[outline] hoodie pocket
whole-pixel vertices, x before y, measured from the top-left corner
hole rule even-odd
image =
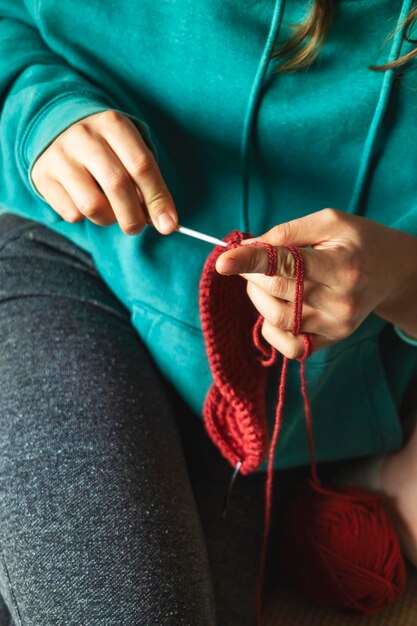
[[[132,304],[131,322],[147,347],[163,376],[172,384],[193,410],[201,415],[202,408],[205,396],[212,382],[212,376],[206,354],[203,334],[201,330],[191,325],[163,312],[144,302],[136,301]]]
[[[345,341],[333,346],[333,350],[321,351],[309,358],[306,366],[308,387],[312,410],[316,454],[318,462],[391,452],[399,448],[402,441],[402,430],[396,405],[387,379],[380,352],[378,333],[364,335],[350,343]],[[213,380],[206,353],[204,338],[201,330],[143,302],[135,301],[132,310],[132,322],[151,353],[159,369],[196,413],[201,414],[204,399]],[[309,464],[309,455],[306,441],[305,420],[299,382],[299,363],[292,360],[286,396],[285,417],[276,453],[275,468]],[[276,398],[275,394],[268,412],[273,426]],[[278,390],[278,378],[275,385]]]

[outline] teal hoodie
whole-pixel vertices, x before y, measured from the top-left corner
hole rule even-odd
[[[274,225],[329,207],[365,216],[417,236],[417,99],[415,61],[393,82],[393,72],[370,72],[368,64],[381,64],[407,51],[410,43],[385,38],[410,8],[411,0],[340,0],[321,55],[307,71],[277,74],[269,57],[272,43],[287,40],[290,23],[303,20],[309,5],[303,0],[163,0],[116,0],[79,2],[75,0],[0,0],[1,210],[28,217],[60,233],[91,254],[104,281],[131,312],[132,323],[154,357],[157,366],[201,419],[204,399],[212,380],[201,329],[198,302],[199,279],[211,245],[176,232],[165,237],[149,226],[135,237],[125,235],[117,224],[104,228],[85,220],[75,224],[65,223],[35,189],[29,174],[37,158],[60,133],[83,117],[109,109],[120,111],[134,121],[157,158],[158,165],[174,199],[181,224],[221,238],[237,227],[259,236]],[[351,336],[312,355],[307,362],[307,379],[312,405],[316,450],[320,461],[389,452],[402,446],[399,406],[407,384],[417,365],[417,347],[382,319],[372,313]],[[297,361],[291,361],[284,423],[276,453],[275,468],[309,463]],[[268,398],[269,418],[274,419],[278,372],[273,371]]]

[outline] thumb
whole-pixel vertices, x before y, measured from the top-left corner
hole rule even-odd
[[[265,233],[257,237],[242,240],[240,245],[244,245],[252,242],[259,241],[269,243],[275,246],[281,246],[285,244],[291,244],[302,247],[316,244],[330,237],[338,215],[342,212],[332,208],[325,208],[309,215],[276,225]]]

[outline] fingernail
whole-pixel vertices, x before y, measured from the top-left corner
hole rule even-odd
[[[233,258],[230,257],[221,262],[221,273],[228,274],[238,273],[239,269],[239,261]]]
[[[251,243],[259,240],[257,239],[259,238],[247,238],[249,239],[245,239],[241,241],[241,246],[242,244],[245,245],[247,243]]]
[[[167,213],[164,213],[158,217],[158,225],[160,229],[160,230],[165,231],[163,232],[170,231],[175,226],[175,222],[171,215]]]

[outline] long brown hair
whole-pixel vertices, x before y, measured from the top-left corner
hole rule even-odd
[[[311,9],[305,21],[301,24],[290,24],[294,31],[290,38],[272,52],[271,59],[280,59],[299,48],[292,57],[285,61],[277,64],[273,71],[275,73],[287,71],[294,71],[308,67],[317,57],[328,33],[338,0],[314,0]],[[417,47],[392,62],[377,66],[373,65],[368,66],[372,71],[383,71],[401,66],[411,59],[417,57]],[[417,6],[408,13],[400,27],[403,32],[403,39],[417,45],[417,39],[411,39],[407,33],[417,22]],[[394,29],[387,39],[392,39],[398,29]]]

